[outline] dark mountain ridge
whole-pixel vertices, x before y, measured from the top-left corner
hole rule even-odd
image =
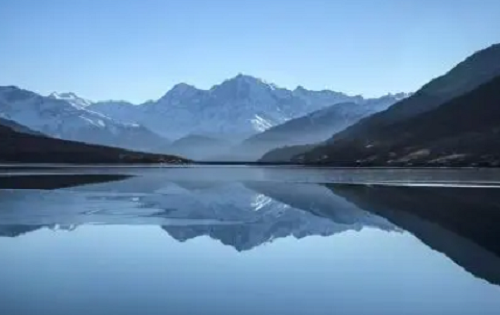
[[[383,111],[366,118],[336,134],[326,142],[312,148],[292,147],[270,151],[261,160],[266,161],[275,161],[279,159],[296,162],[342,166],[471,166],[477,165],[497,166],[498,149],[497,130],[499,123],[497,119],[498,107],[495,103],[498,97],[498,82],[497,78],[500,74],[500,44],[496,44],[469,57],[444,75],[431,81],[414,94]],[[452,106],[457,106],[461,109],[456,111]]]
[[[16,131],[9,127],[0,125],[0,163],[68,163],[72,164],[103,163],[186,163],[188,160],[176,156],[144,153],[139,152],[129,151],[122,149],[88,144],[72,141],[50,138],[45,136],[29,134]]]
[[[309,152],[294,157],[294,161],[332,164],[345,166],[350,165],[372,166],[381,165],[410,166],[500,166],[500,75],[491,81],[470,92],[447,103],[434,110],[400,122],[378,128],[376,133],[371,133],[369,139],[360,139],[346,140],[320,146]]]
[[[359,136],[365,137],[369,135],[380,127],[410,118],[425,112],[430,111],[451,100],[470,91],[500,75],[500,44],[496,44],[479,51],[467,58],[445,74],[429,82],[413,95],[399,102],[392,106],[387,110],[374,115],[363,120],[333,137],[332,141],[344,139],[352,139]]]

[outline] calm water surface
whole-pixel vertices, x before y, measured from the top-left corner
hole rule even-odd
[[[383,170],[362,171],[290,168],[213,167],[159,169],[153,168],[73,168],[29,169],[4,167],[0,176],[0,314],[306,314],[500,314],[500,192],[497,172],[472,170],[463,171]]]

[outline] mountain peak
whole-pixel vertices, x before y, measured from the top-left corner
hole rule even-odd
[[[179,93],[184,93],[188,91],[194,90],[198,90],[196,87],[185,83],[179,83],[175,85],[174,85],[170,91],[173,91]]]
[[[9,91],[16,90],[20,90],[22,89],[14,85],[9,85],[7,86],[0,86],[0,89],[5,90],[11,90]]]
[[[233,78],[228,80],[240,80],[254,82],[263,82],[263,80],[254,76],[249,75],[241,73],[239,73]]]
[[[296,87],[294,91],[295,92],[305,92],[309,91],[302,86],[302,85],[300,85]]]
[[[191,96],[200,91],[199,89],[198,89],[194,86],[184,83],[178,83],[171,88],[160,100]]]
[[[52,99],[62,100],[66,101],[75,106],[82,107],[86,107],[91,106],[93,102],[89,100],[80,97],[74,93],[72,92],[52,92],[48,97]]]
[[[321,94],[325,94],[343,96],[347,97],[348,95],[344,93],[328,89],[310,90],[306,88],[301,85],[298,85],[293,91],[293,93],[300,94],[317,94],[315,95]],[[356,96],[351,96],[358,98],[362,96],[358,95],[354,95]]]
[[[18,87],[13,85],[9,85],[11,86],[0,86],[0,100],[4,100],[8,102],[18,101],[23,100],[25,100],[38,96],[38,95],[32,92]]]
[[[232,78],[228,79],[224,81],[219,85],[213,86],[212,90],[220,89],[220,88],[224,89],[228,88],[238,90],[245,90],[249,88],[252,89],[264,89],[275,90],[280,88],[276,85],[268,82],[262,79],[253,76],[240,73]]]

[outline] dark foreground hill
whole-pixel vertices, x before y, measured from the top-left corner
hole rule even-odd
[[[379,129],[397,122],[400,122],[405,120],[433,110],[446,103],[475,89],[500,75],[500,44],[496,44],[477,52],[467,58],[445,74],[431,81],[410,97],[403,100],[390,107],[388,110],[378,113],[365,119],[342,132],[337,134],[331,139],[332,141],[349,140],[360,138],[370,138],[372,134],[377,134]]]
[[[51,138],[40,135],[30,134],[16,131],[12,128],[4,125],[0,125],[0,162],[5,163],[75,163],[79,164],[94,163],[182,163],[187,162],[187,160],[176,156],[144,153],[129,151],[121,149],[70,141]]]
[[[386,110],[366,118],[342,131],[304,155],[303,148],[288,147],[284,153],[279,149],[269,152],[261,160],[272,161],[276,158],[314,163],[323,163],[341,166],[370,165],[386,165],[390,162],[403,165],[422,162],[426,164],[434,159],[438,159],[438,164],[471,164],[474,157],[480,155],[487,160],[486,164],[491,166],[491,158],[485,156],[490,153],[495,154],[494,150],[496,142],[490,119],[490,133],[482,129],[473,131],[481,123],[477,120],[471,122],[464,116],[448,108],[443,112],[439,112],[440,107],[477,89],[500,75],[500,44],[496,44],[472,55],[442,76],[431,81],[410,97],[397,103]],[[494,92],[482,96],[475,94],[472,99],[457,101],[461,103],[466,101],[475,103],[461,105],[469,108],[471,114],[487,116],[480,110],[498,112],[498,107],[493,104],[475,104],[494,96]],[[457,116],[450,117],[445,128],[461,134],[452,137],[437,126],[444,118],[437,118],[434,122],[432,116],[437,113],[444,116],[449,114]],[[417,129],[406,130],[415,124],[409,121],[421,116],[426,117],[419,121],[422,125],[418,135],[411,136]],[[405,151],[394,152],[390,149],[402,149],[402,140],[408,141]],[[426,146],[432,146],[433,151],[429,153]],[[444,133],[431,134],[438,129]],[[406,155],[416,153],[405,160]],[[473,113],[478,105],[478,113]],[[424,139],[416,139],[425,134]],[[420,146],[424,151],[416,150]],[[467,154],[468,158],[463,158],[463,154]],[[418,142],[426,139],[426,143]],[[415,160],[415,156],[422,157]],[[443,163],[442,157],[446,157]]]
[[[328,164],[343,166],[383,166],[387,165],[402,166],[500,166],[500,76],[464,95],[447,102],[436,109],[405,120],[377,128],[376,132],[370,134],[369,140],[356,138],[322,145],[309,152],[295,156],[293,160],[297,162]]]

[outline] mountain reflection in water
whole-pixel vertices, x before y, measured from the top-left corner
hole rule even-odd
[[[358,232],[366,229],[402,235],[409,232],[428,247],[443,254],[470,274],[494,285],[500,285],[500,195],[496,188],[411,187],[330,183],[264,181],[252,177],[247,180],[197,180],[150,175],[69,175],[55,175],[10,177],[8,181],[1,177],[0,204],[0,237],[23,237],[42,229],[77,231],[84,225],[101,225],[158,226],[169,236],[181,243],[201,237],[207,237],[240,252],[247,252],[282,239],[302,239],[313,236],[332,237],[349,232]]]

